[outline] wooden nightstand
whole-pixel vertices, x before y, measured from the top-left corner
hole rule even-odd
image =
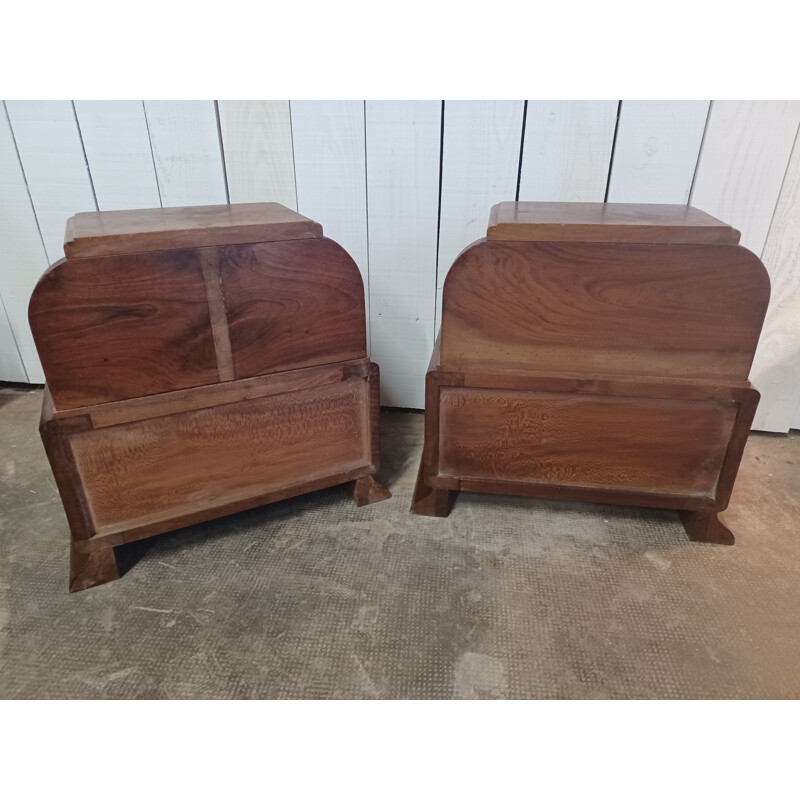
[[[462,252],[447,275],[443,291],[441,332],[427,373],[425,446],[412,507],[414,513],[446,517],[454,490],[514,494],[678,509],[691,540],[733,544],[733,536],[716,517],[726,508],[760,394],[747,381],[769,299],[769,279],[761,260],[740,245],[737,230],[689,206],[616,204],[508,202],[492,208],[487,236]]]
[[[47,380],[40,430],[72,532],[70,590],[75,591],[120,577],[113,548],[123,543],[328,486],[352,481],[357,504],[388,498],[389,492],[372,477],[378,466],[379,375],[377,366],[367,359],[363,284],[357,265],[338,244],[322,236],[322,226],[282,206],[266,203],[79,214],[68,220],[64,259],[54,264],[39,281],[29,305],[30,323]]]

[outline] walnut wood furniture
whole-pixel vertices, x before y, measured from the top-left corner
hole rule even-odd
[[[76,214],[67,223],[65,258],[52,265],[34,288],[28,315],[47,381],[40,430],[71,528],[71,592],[119,578],[115,546],[215,517],[341,483],[353,482],[354,497],[359,506],[389,497],[388,491],[372,477],[378,466],[379,372],[367,357],[363,284],[357,265],[338,244],[322,236],[322,226],[275,203]]]
[[[690,540],[732,544],[733,536],[716,515],[727,506],[759,396],[747,379],[769,299],[769,279],[761,260],[740,245],[737,230],[689,206],[659,205],[507,202],[492,207],[487,235],[461,252],[447,276],[443,291],[441,329],[426,378],[425,445],[412,506],[413,513],[446,517],[457,490],[571,499],[678,509]]]

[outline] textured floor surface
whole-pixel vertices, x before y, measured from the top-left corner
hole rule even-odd
[[[422,415],[396,412],[383,414],[383,479],[395,494],[389,501],[357,509],[342,488],[330,489],[127,546],[139,560],[121,580],[77,594],[68,594],[68,528],[37,432],[41,392],[0,390],[0,698],[798,698],[800,689],[800,436],[751,435],[731,505],[724,518],[738,536],[735,548],[689,543],[674,512],[463,494],[448,519],[414,517],[408,511],[422,440]]]

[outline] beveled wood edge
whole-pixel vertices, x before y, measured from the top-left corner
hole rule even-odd
[[[757,408],[760,401],[760,393],[751,385],[737,393],[737,410],[727,448],[723,458],[715,494],[717,511],[724,511],[728,506],[735,481]]]
[[[707,218],[712,225],[658,225],[651,222],[624,222],[604,224],[600,223],[550,222],[511,223],[498,221],[500,208],[520,201],[503,201],[493,205],[490,210],[486,236],[487,241],[575,243],[658,244],[683,245],[738,245],[741,237],[740,231],[696,207],[686,205]],[[639,206],[652,204],[628,203],[611,203],[615,206]],[[620,239],[619,229],[624,228],[629,238]],[[608,205],[599,203],[585,203],[585,205]],[[583,203],[568,203],[571,207]],[[526,235],[522,236],[520,229],[524,229]],[[557,235],[570,232],[569,236]]]
[[[164,231],[140,232],[75,238],[73,215],[67,220],[63,247],[66,258],[73,260],[80,258],[89,258],[197,248],[285,241],[296,241],[323,237],[322,225],[308,218],[277,223],[257,223],[245,225],[211,226],[204,229],[192,228],[180,228]],[[151,243],[147,246],[137,245],[137,240],[149,239]],[[198,233],[202,233],[204,241],[198,245]],[[269,227],[277,229],[269,234]]]
[[[101,530],[90,538],[74,542],[75,549],[82,552],[90,552],[97,549],[117,546],[167,532],[175,531],[196,524],[287,499],[311,492],[350,482],[375,473],[376,467],[369,462],[335,474],[318,478],[304,483],[267,492],[257,493],[249,497],[190,513],[176,516],[124,529],[105,532]]]
[[[718,510],[715,499],[709,494],[696,495],[587,487],[546,483],[482,479],[464,479],[439,474],[427,476],[426,483],[433,488],[481,493],[569,500],[607,504],[672,509],[707,510]]]
[[[70,414],[58,419],[52,417],[52,401],[46,386],[40,430],[68,518],[73,546],[80,552],[89,552],[98,548],[113,547],[238,512],[374,475],[378,470],[380,453],[379,407],[379,366],[365,358],[360,360],[293,371],[299,373],[317,372],[315,384],[259,394],[253,394],[214,404],[221,405],[257,399],[264,396],[274,395],[362,378],[368,383],[367,394],[369,406],[364,416],[370,433],[365,439],[365,461],[340,472],[288,487],[256,494],[189,514],[179,515],[122,530],[103,531],[96,528],[74,464],[69,439],[71,434],[93,430],[92,419],[85,413],[76,416],[71,408]],[[110,427],[181,411],[168,411],[162,414],[152,415],[94,427]],[[286,372],[242,380],[235,383],[246,383],[284,376]],[[135,401],[125,400],[114,405],[129,405]],[[170,394],[176,395],[195,390],[181,390]],[[199,405],[197,410],[214,406]]]
[[[465,387],[473,389],[488,389],[562,393],[566,392],[579,394],[672,400],[711,400],[719,402],[742,402],[749,392],[755,391],[749,380],[720,382],[711,380],[608,375],[593,377],[572,373],[518,372],[490,372],[468,371],[440,366],[429,370],[425,379],[436,383],[440,386]]]
[[[357,377],[368,377],[372,364],[367,357],[241,379],[106,403],[97,405],[50,411],[52,420],[57,421],[75,417],[89,417],[93,428],[99,428],[227,404],[327,385]],[[46,386],[47,397],[52,409],[52,401]]]
[[[91,421],[87,415],[74,416],[67,420],[54,420],[53,415],[53,405],[49,390],[45,385],[44,395],[39,427],[40,436],[51,468],[67,519],[73,541],[89,539],[96,532],[89,505],[82,487],[69,443],[70,434],[85,432],[92,429]]]

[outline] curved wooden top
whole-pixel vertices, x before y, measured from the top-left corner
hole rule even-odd
[[[769,299],[770,287],[767,271],[756,256],[737,244],[716,246],[566,242],[480,241],[463,251],[447,275],[443,288],[440,366],[461,370],[551,372],[593,375],[627,375],[741,381],[747,379]]]
[[[366,327],[363,286],[359,269],[343,248],[327,238],[312,238],[59,260],[40,279],[29,303],[29,320],[55,408],[59,411],[287,370],[366,357]]]
[[[584,203],[541,202],[502,202],[492,207],[486,239],[492,241],[545,241],[686,244],[738,244],[740,237],[739,232],[727,224],[691,206],[674,204]]]
[[[78,213],[67,220],[64,249],[68,258],[108,255],[120,255],[161,250],[322,237],[321,225],[277,203],[250,203],[242,204],[128,210]]]

